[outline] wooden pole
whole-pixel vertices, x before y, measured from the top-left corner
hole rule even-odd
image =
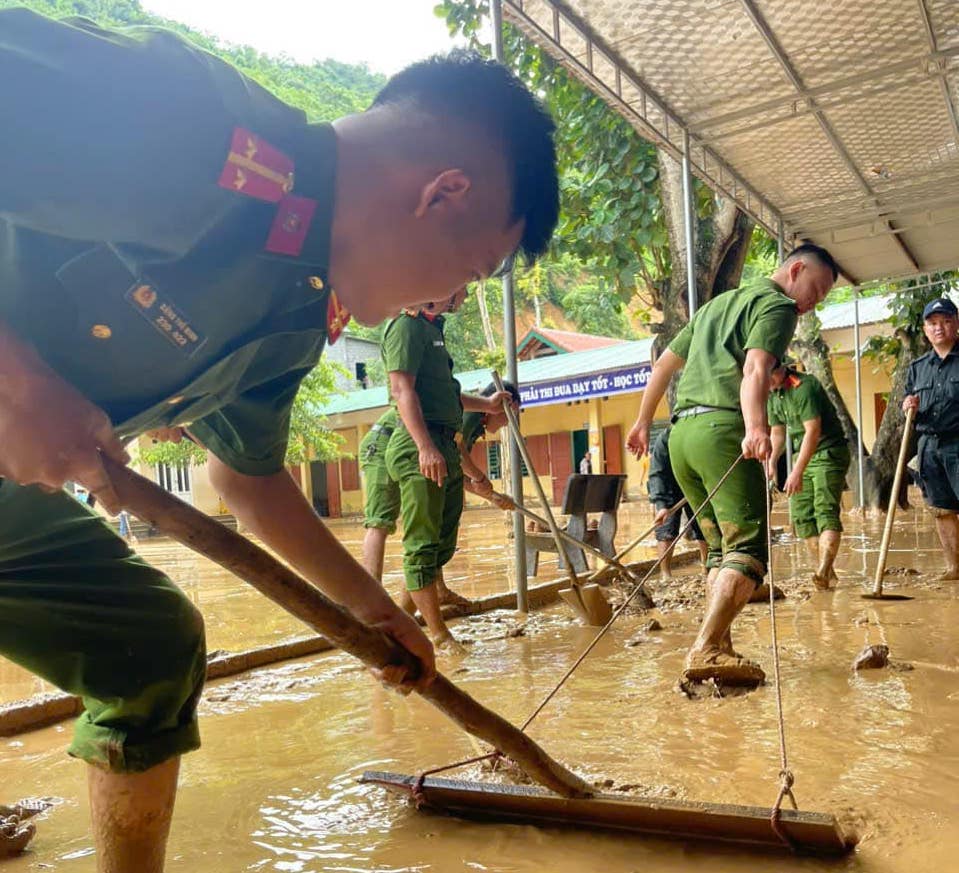
[[[105,456],[101,458],[123,507],[164,534],[207,557],[240,578],[350,654],[374,668],[403,664],[415,675],[419,665],[414,656],[382,632],[367,627],[257,545],[176,498],[153,483]],[[483,740],[512,759],[534,780],[565,797],[588,796],[593,792],[585,782],[556,761],[516,727],[469,696],[441,674],[419,693],[466,731]]]
[[[883,597],[883,579],[894,520],[904,471],[907,459],[908,449],[916,412],[914,408],[910,408],[906,413],[905,424],[892,487],[889,500],[874,582],[873,596],[880,599]]]

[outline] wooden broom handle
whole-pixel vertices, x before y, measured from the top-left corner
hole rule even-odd
[[[883,586],[883,579],[890,540],[904,471],[907,459],[908,449],[916,412],[915,408],[911,407],[906,412],[905,423],[892,488],[890,495],[874,583],[873,593],[878,596],[882,596]]]
[[[176,498],[153,483],[102,454],[102,462],[123,507],[164,534],[224,567],[345,651],[374,668],[403,664],[414,677],[420,665],[411,653],[381,631],[366,626],[329,599],[316,588],[251,541]],[[538,744],[496,713],[483,706],[439,673],[434,681],[418,692],[462,728],[513,759],[531,778],[564,797],[587,796],[593,792],[584,781],[551,758]]]

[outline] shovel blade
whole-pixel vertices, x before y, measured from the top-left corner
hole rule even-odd
[[[560,590],[559,595],[570,607],[584,624],[591,626],[603,626],[608,623],[612,616],[612,610],[601,589],[597,584],[589,584]]]

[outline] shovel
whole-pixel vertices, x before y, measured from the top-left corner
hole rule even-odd
[[[571,588],[559,590],[559,595],[573,610],[586,625],[604,626],[612,616],[612,610],[598,585],[582,585],[579,580],[568,555],[564,541],[540,482],[521,431],[514,411],[508,400],[504,399],[503,406],[510,430],[529,473],[555,542],[558,552],[565,564]],[[497,391],[505,391],[499,372],[493,371],[492,378]]]
[[[916,412],[914,408],[910,408],[906,413],[905,424],[886,517],[874,582],[873,591],[860,596],[864,599],[892,601],[908,601],[914,599],[910,596],[898,594],[888,594],[883,592],[883,579],[902,479],[907,458],[909,441],[912,431]]]
[[[413,655],[381,631],[368,627],[254,543],[178,499],[146,479],[103,455],[102,462],[123,507],[160,531],[243,579],[278,605],[369,666],[381,669],[389,665],[406,665],[409,675],[416,677],[419,665]],[[539,745],[502,717],[482,705],[439,673],[433,681],[417,692],[467,732],[483,740],[518,763],[531,778],[564,797],[587,796],[593,791],[586,783],[548,755]]]

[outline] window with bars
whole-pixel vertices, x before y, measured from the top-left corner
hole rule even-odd
[[[487,475],[490,480],[497,479],[502,479],[503,475],[502,470],[501,443],[497,440],[491,440],[486,443],[487,449]],[[529,475],[528,469],[525,463],[522,459],[520,460],[522,473],[524,477]]]

